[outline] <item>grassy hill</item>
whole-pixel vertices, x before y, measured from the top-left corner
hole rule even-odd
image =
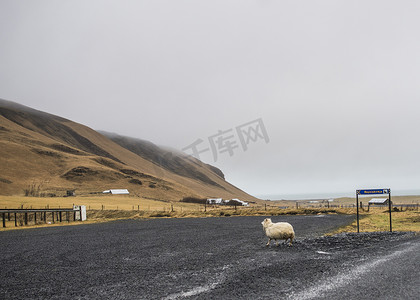
[[[75,190],[78,195],[101,193],[104,189],[127,188],[131,194],[141,197],[162,200],[179,200],[186,196],[236,198],[251,201],[258,200],[225,181],[222,171],[183,153],[157,146],[148,141],[97,131],[78,123],[12,102],[0,99],[0,195],[23,195],[64,196],[67,190]]]

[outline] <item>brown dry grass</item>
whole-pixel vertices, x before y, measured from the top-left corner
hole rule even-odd
[[[365,212],[361,213],[359,223],[359,228],[360,232],[368,232],[389,231],[390,229],[389,211],[382,209],[376,209],[369,212]],[[392,231],[411,231],[420,232],[420,211],[415,209],[410,210],[400,211],[394,211],[391,213],[392,219]],[[353,223],[347,226],[340,228],[332,233],[351,232],[357,232],[357,221],[354,221]]]
[[[12,196],[0,196],[0,208],[31,208],[35,209],[40,208],[70,208],[74,205],[85,205],[88,210],[124,210],[128,211],[133,210],[143,210],[152,211],[161,210],[165,211],[171,209],[174,205],[177,209],[194,210],[198,209],[196,205],[189,203],[184,203],[173,201],[167,201],[144,198],[128,195],[97,195],[93,196],[60,197],[34,197]]]
[[[300,200],[296,201],[290,200],[280,200],[278,201],[270,201],[269,203],[273,205],[280,206],[284,206],[295,207],[297,202],[299,206],[304,207],[316,207],[323,206],[327,205],[325,201],[319,200],[319,203],[311,203],[310,200]],[[420,196],[414,196],[392,196],[391,199],[394,205],[405,204],[420,204]],[[346,197],[341,198],[337,198],[332,202],[330,202],[330,206],[356,206],[356,198]],[[366,197],[364,196],[359,196],[359,202],[361,202],[366,206],[371,198],[387,198],[378,196],[373,197],[371,196]]]
[[[356,208],[297,208],[293,205],[288,210],[273,206],[271,201],[266,205],[254,205],[250,207],[208,206],[190,203],[156,200],[124,195],[99,195],[97,196],[57,197],[52,198],[12,196],[0,196],[0,208],[43,208],[47,207],[54,208],[71,208],[73,204],[86,206],[88,211],[88,221],[82,224],[103,222],[121,219],[156,218],[216,217],[241,216],[263,216],[317,214],[356,214]],[[360,231],[389,231],[389,215],[384,208],[371,208],[369,212],[361,209]],[[415,209],[392,213],[393,231],[420,231],[420,211]],[[357,232],[356,222],[350,225],[333,232]],[[47,225],[42,223],[36,226],[52,226],[81,224],[81,222],[65,222]],[[7,221],[7,228],[2,230],[15,229],[13,221]],[[407,197],[405,201],[412,201],[412,197]],[[16,228],[29,228],[24,226]]]

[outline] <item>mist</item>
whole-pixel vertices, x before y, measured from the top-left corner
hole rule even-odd
[[[418,189],[420,180],[419,139],[420,117],[420,93],[418,85],[420,72],[420,41],[418,37],[420,3],[413,1],[178,1],[20,1],[2,0],[0,8],[0,97],[67,118],[96,129],[147,140],[193,154],[189,146],[195,143],[201,160],[221,168],[228,181],[253,195],[279,195],[313,193],[345,193],[364,188]],[[240,138],[241,128],[245,134],[245,142]]]

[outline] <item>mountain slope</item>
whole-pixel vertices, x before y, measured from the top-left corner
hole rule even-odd
[[[27,193],[33,190],[46,195],[63,195],[68,190],[76,189],[78,194],[99,193],[103,190],[114,188],[128,188],[131,193],[143,197],[166,200],[179,200],[186,196],[236,198],[247,200],[256,200],[254,198],[224,180],[224,175],[220,170],[182,153],[162,148],[146,141],[92,130],[88,127],[54,115],[43,112],[12,102],[0,99],[0,194],[11,195]]]
[[[119,145],[165,169],[166,170],[182,176],[198,180],[208,184],[221,187],[219,184],[212,180],[202,172],[201,173],[200,168],[209,168],[214,173],[224,179],[224,175],[222,171],[215,167],[207,165],[196,159],[175,150],[159,147],[152,143],[144,140],[121,136],[116,134],[99,131],[101,133],[109,138]]]

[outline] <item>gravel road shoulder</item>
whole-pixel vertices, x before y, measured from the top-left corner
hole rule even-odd
[[[285,245],[265,247],[266,239],[262,230],[261,222],[265,217],[244,217],[185,219],[129,220],[98,224],[1,232],[0,241],[2,248],[1,262],[3,269],[0,275],[0,298],[5,299],[206,299],[251,299],[301,297],[305,292],[322,298],[324,294],[311,292],[311,288],[347,272],[357,265],[394,253],[407,243],[419,243],[419,237],[411,233],[382,233],[342,234],[334,236],[321,235],[353,221],[355,216],[333,215],[314,216],[290,216],[272,217],[273,222],[286,221],[293,224],[297,236],[295,244],[291,247]]]

